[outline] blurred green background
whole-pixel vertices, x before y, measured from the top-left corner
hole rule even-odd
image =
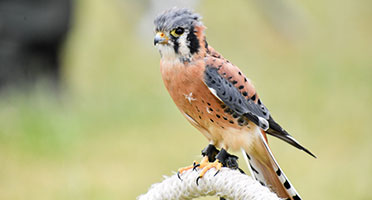
[[[0,199],[133,199],[147,191],[151,184],[161,181],[163,175],[170,175],[179,168],[200,159],[200,152],[207,144],[207,140],[183,118],[173,103],[163,85],[159,69],[159,54],[153,46],[152,33],[138,27],[150,6],[148,1],[121,0],[76,0],[73,26],[61,55],[63,64],[63,90],[57,94],[42,81],[31,91],[10,91],[0,99]],[[209,44],[242,69],[245,74],[253,80],[262,99],[273,115],[292,135],[317,155],[317,160],[274,138],[269,138],[272,149],[282,168],[304,199],[372,199],[372,195],[369,190],[372,185],[372,134],[368,124],[372,122],[372,21],[371,1],[326,0],[302,1],[240,0],[228,2],[220,0],[204,0],[196,4],[195,10],[203,15],[204,24],[208,27],[206,33]],[[241,157],[241,166],[247,169]],[[171,7],[165,2],[164,9]],[[152,27],[152,20],[147,22]]]

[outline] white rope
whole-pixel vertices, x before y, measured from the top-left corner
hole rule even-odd
[[[196,180],[200,173],[199,169],[193,171],[192,169],[184,172],[180,175],[182,180],[179,179],[176,174],[170,177],[165,177],[165,180],[159,183],[153,184],[147,193],[142,195],[137,198],[139,200],[176,200],[174,199],[186,200],[204,196],[215,196],[224,197],[225,199],[258,200],[279,200],[276,194],[271,192],[268,188],[263,186],[258,182],[249,176],[243,174],[238,171],[223,167],[215,177],[216,169],[212,168],[198,181],[199,185],[196,184]]]

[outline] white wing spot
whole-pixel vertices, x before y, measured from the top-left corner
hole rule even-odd
[[[221,101],[222,101],[218,96],[216,90],[213,88],[208,87],[208,88],[213,95],[218,99]]]
[[[210,115],[211,112],[207,106],[206,109],[207,113],[209,113]]]
[[[263,118],[258,116],[260,126],[261,128],[263,124],[264,125],[263,128],[264,126],[263,130],[266,131],[269,129],[269,124],[267,120]]]
[[[191,92],[187,95],[188,94],[184,94],[185,97],[189,102],[191,105],[193,100],[194,102],[196,99],[192,97],[192,92]]]

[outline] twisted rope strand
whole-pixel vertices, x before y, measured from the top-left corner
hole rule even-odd
[[[187,200],[204,196],[215,196],[224,197],[225,199],[258,200],[279,200],[276,194],[271,192],[268,188],[263,186],[258,182],[249,176],[243,174],[236,170],[223,167],[219,173],[215,177],[216,170],[212,168],[198,181],[199,185],[196,184],[196,180],[199,175],[198,170],[188,170],[181,174],[181,181],[176,174],[170,177],[166,177],[162,182],[153,184],[145,195],[143,194],[136,198],[139,200],[176,200],[174,199]]]

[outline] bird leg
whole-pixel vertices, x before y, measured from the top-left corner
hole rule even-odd
[[[221,158],[222,156],[223,158],[222,154],[218,156],[223,162],[222,163],[223,167],[228,167],[234,169],[239,169],[240,171],[241,172],[245,174],[244,171],[239,168],[237,163],[238,157],[230,154],[229,153],[226,159]],[[202,154],[204,157],[207,156],[209,162],[214,162],[216,159],[218,153],[219,155],[220,151],[217,150],[215,146],[210,144],[202,151]],[[198,184],[198,180],[202,177],[200,175],[195,182]],[[220,200],[225,200],[225,198],[221,197],[220,196]],[[227,153],[224,149],[220,150],[223,152],[224,151]],[[217,171],[216,175],[220,171]],[[203,171],[205,169],[204,167]],[[223,154],[225,154],[224,152]]]
[[[200,165],[200,168],[202,168],[202,170],[199,175],[199,176],[196,181],[197,185],[199,179],[202,178],[207,171],[212,168],[216,168],[217,170],[216,174],[214,175],[217,175],[222,167],[228,167],[234,169],[239,169],[237,161],[238,159],[238,157],[234,155],[230,154],[223,148],[222,148],[215,157],[213,162],[210,162],[203,166]]]
[[[196,164],[194,167],[194,170],[196,167],[203,168],[210,163],[214,162],[216,159],[216,157],[219,152],[219,151],[214,145],[210,144],[205,148],[201,151],[203,158],[200,164]]]
[[[217,150],[215,146],[211,144],[209,144],[206,148],[202,150],[202,153],[203,157],[207,157],[209,162],[215,162],[216,159],[220,159],[219,160],[223,166],[223,167],[227,167],[233,169],[237,169],[239,168],[237,160],[238,160],[238,157],[234,155],[230,154],[224,149],[222,147],[221,151]],[[198,165],[195,166],[198,167],[200,167]],[[203,168],[204,167],[200,166],[201,168]]]
[[[192,169],[201,168],[202,170],[199,175],[199,176],[196,181],[197,185],[199,180],[199,179],[203,177],[207,171],[211,169],[216,167],[217,171],[215,175],[217,175],[222,167],[227,167],[233,169],[238,169],[240,172],[245,173],[239,167],[237,162],[238,158],[237,156],[230,154],[223,148],[222,148],[220,152],[214,145],[210,144],[207,147],[202,150],[202,155],[203,157],[200,163],[199,163],[195,161],[194,160],[193,165],[182,168],[179,169],[177,174],[178,178],[182,180],[180,177],[180,174],[187,170]]]
[[[227,167],[233,169],[239,169],[238,162],[237,163],[238,158],[237,156],[230,154],[224,149],[222,148],[221,150],[216,157],[221,163],[224,166],[222,167]]]
[[[201,152],[203,157],[207,157],[209,162],[214,162],[218,153],[219,153],[219,151],[214,145],[210,144],[207,147],[202,150],[202,152]]]

